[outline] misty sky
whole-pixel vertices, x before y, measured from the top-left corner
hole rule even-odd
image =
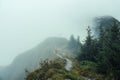
[[[46,38],[52,36],[67,37],[67,38],[72,34],[76,35],[74,36],[80,35],[81,39],[83,39],[85,35],[85,30],[88,25],[90,25],[92,18],[97,16],[110,15],[120,20],[120,1],[118,0],[0,0],[0,65],[3,66],[10,64],[17,55],[35,46],[45,39]]]

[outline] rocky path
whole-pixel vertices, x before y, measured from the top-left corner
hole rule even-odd
[[[69,71],[71,70],[73,66],[72,63],[72,62],[69,58],[63,57],[60,53],[56,53],[56,54],[59,58],[64,59],[66,60],[65,69]],[[64,54],[65,54],[65,53],[64,52]]]

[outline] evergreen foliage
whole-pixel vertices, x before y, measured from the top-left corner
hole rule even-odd
[[[74,38],[74,35],[71,35],[70,40],[68,44],[68,49],[72,52],[77,54],[81,53],[80,52],[81,43],[78,35],[77,39]]]
[[[92,38],[94,37],[91,35],[91,30],[89,26],[87,30],[88,36],[86,38],[85,42],[81,47],[81,51],[79,56],[79,60],[85,60],[96,61],[96,57],[97,53],[96,55],[97,51],[97,40]]]
[[[119,80],[120,78],[120,29],[118,23],[114,22],[113,26],[105,29],[102,25],[101,25],[99,29],[99,36],[96,38],[93,37],[91,31],[90,27],[87,28],[87,36],[85,42],[82,44],[80,43],[79,36],[76,40],[73,35],[72,35],[68,44],[68,49],[72,51],[74,53],[79,53],[79,55],[77,59],[79,60],[79,62],[75,61],[73,64],[73,69],[70,71],[65,70],[64,65],[64,61],[58,60],[56,60],[52,62],[44,61],[46,62],[41,63],[41,68],[35,71],[28,74],[26,80],[38,79],[43,80],[62,80],[66,79],[75,80],[83,80],[87,77],[92,78],[90,79],[101,80]],[[85,78],[82,77],[86,76],[85,77]]]
[[[99,51],[99,55],[98,58],[99,56],[98,63],[98,71],[100,72],[109,74],[109,75],[114,77],[116,79],[114,80],[118,80],[120,78],[118,74],[120,74],[120,31],[119,27],[115,21],[114,24],[109,30],[106,30],[106,32],[103,38],[102,37],[103,43],[100,45],[102,45],[102,49]]]
[[[107,74],[111,79],[115,80],[119,80],[120,72],[120,31],[118,23],[114,22],[114,26],[113,24],[112,27],[110,27],[106,29],[104,29],[101,25],[100,28],[99,32],[100,30],[99,37],[97,39],[93,39],[93,37],[91,35],[91,30],[88,26],[87,33],[88,31],[88,37],[87,35],[86,40],[85,42],[82,46],[81,51],[79,57],[78,57],[80,61],[84,61],[86,60],[95,62],[97,64],[97,68],[96,66],[98,72],[103,74]]]

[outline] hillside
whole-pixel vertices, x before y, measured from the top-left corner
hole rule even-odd
[[[16,57],[12,63],[1,71],[0,72],[1,75],[0,76],[1,76],[3,80],[23,80],[25,76],[25,71],[26,69],[30,71],[34,70],[35,69],[39,66],[39,62],[42,60],[44,60],[48,58],[51,59],[53,59],[57,57],[54,52],[54,49],[57,48],[64,50],[66,48],[68,41],[66,39],[62,38],[49,38],[47,39],[40,44],[38,45],[34,48],[21,54]]]
[[[72,35],[70,42],[71,45],[69,45],[71,50],[78,48],[80,48],[79,55],[78,53],[77,58],[68,58],[64,57],[64,58],[60,55],[59,54],[60,59],[58,60],[54,60],[49,62],[44,61],[41,65],[43,67],[40,67],[34,71],[32,72],[27,71],[26,80],[32,80],[36,79],[41,80],[119,80],[120,68],[120,62],[119,64],[120,58],[120,44],[119,39],[120,41],[120,36],[119,21],[112,17],[108,16],[100,18],[97,24],[99,25],[95,27],[100,31],[97,31],[98,37],[94,38],[93,38],[92,34],[91,29],[90,27],[87,28],[87,32],[88,34],[84,43],[80,44],[82,45],[78,47],[75,47],[76,41]],[[70,69],[66,69],[66,67],[65,67],[68,62],[68,60],[72,61],[72,68]],[[76,50],[75,52],[77,53]],[[65,60],[65,64],[64,62]]]
[[[110,16],[105,16],[100,18],[96,18],[96,25],[97,23],[95,31],[97,35],[98,33],[97,37],[96,37],[92,35],[92,31],[90,27],[87,28],[87,34],[86,39],[83,44],[80,41],[78,35],[78,39],[74,38],[74,35],[71,36],[69,41],[64,38],[49,38],[44,41],[40,44],[36,46],[36,47],[17,56],[12,63],[8,66],[0,69],[0,78],[3,80],[24,80],[24,78],[27,80],[37,80],[35,79],[42,80],[91,80],[119,80],[120,72],[120,40],[120,25],[118,20]]]

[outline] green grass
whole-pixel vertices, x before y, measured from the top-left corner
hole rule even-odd
[[[77,61],[73,61],[73,67],[71,71],[67,71],[64,67],[65,66],[64,61],[65,60],[60,59],[58,60],[56,60],[48,62],[44,62],[41,67],[41,68],[38,69],[34,71],[27,74],[26,77],[27,77],[26,80],[36,79],[40,78],[40,80],[43,78],[46,80],[63,80],[67,79],[76,80],[84,80],[83,77],[86,77],[97,80],[103,80],[108,79],[104,76],[106,75],[98,74],[96,71],[96,65],[97,67],[96,63],[88,61],[83,61],[79,62],[76,60]]]

